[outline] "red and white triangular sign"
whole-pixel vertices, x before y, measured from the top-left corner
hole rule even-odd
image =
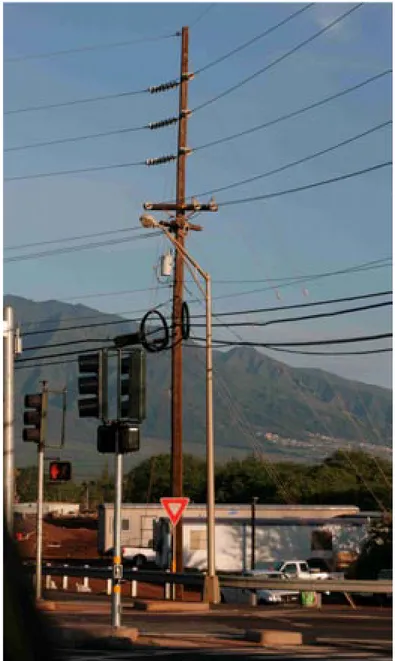
[[[173,526],[177,525],[183,514],[186,508],[189,503],[189,498],[185,497],[164,497],[160,499],[161,504],[163,507]]]

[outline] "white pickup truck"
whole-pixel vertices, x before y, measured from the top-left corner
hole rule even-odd
[[[286,601],[296,601],[299,596],[299,592],[294,590],[284,589],[283,585],[288,580],[294,579],[305,580],[322,580],[330,578],[330,574],[327,572],[310,571],[308,564],[304,561],[295,560],[290,561],[258,562],[255,569],[244,572],[243,576],[257,576],[272,579],[278,579],[281,584],[281,589],[277,590],[269,589],[271,590],[259,589],[255,590],[236,588],[221,588],[221,601],[224,603],[250,603],[252,591],[256,593],[257,604],[269,604],[280,603]]]
[[[306,561],[294,560],[290,561],[257,562],[254,573],[265,574],[280,573],[284,574],[289,578],[293,578],[302,580],[306,579],[311,580],[322,580],[330,578],[329,572],[312,570]]]

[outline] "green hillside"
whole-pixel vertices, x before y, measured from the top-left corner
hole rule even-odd
[[[221,459],[262,450],[278,459],[285,458],[307,462],[318,461],[346,443],[388,455],[392,440],[392,394],[390,390],[347,380],[321,370],[293,368],[251,348],[235,348],[226,352],[214,351],[214,404],[216,455]],[[24,358],[53,355],[52,362],[66,360],[71,362],[22,369],[22,362],[16,372],[16,448],[18,465],[28,465],[34,458],[35,448],[21,441],[23,394],[38,391],[40,379],[47,379],[51,389],[68,388],[67,446],[64,454],[73,459],[81,475],[99,469],[105,459],[96,452],[96,421],[79,420],[76,407],[77,364],[74,356],[57,357],[57,354],[98,347],[102,340],[137,330],[133,323],[120,317],[105,314],[81,305],[71,305],[55,301],[37,302],[6,295],[4,304],[12,305],[23,331]],[[169,451],[170,444],[170,351],[148,355],[148,415],[143,427],[142,451],[128,461],[133,463],[151,455]],[[184,349],[184,445],[187,452],[203,455],[205,441],[205,407],[204,350],[190,342]],[[51,439],[56,443],[59,429],[59,398],[53,397],[49,422]],[[113,400],[115,396],[115,374],[112,369],[111,379]],[[73,345],[77,340],[92,340],[84,343]],[[60,343],[68,343],[64,346],[50,347]],[[36,347],[35,351],[25,351],[31,347]],[[62,329],[80,326],[68,331]]]

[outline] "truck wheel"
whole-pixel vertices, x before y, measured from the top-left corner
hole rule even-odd
[[[142,568],[146,563],[146,557],[140,554],[135,556],[134,556],[131,563],[133,567]]]

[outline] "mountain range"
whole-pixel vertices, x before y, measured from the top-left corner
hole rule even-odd
[[[216,457],[218,461],[259,451],[277,460],[289,459],[307,462],[318,461],[346,444],[389,456],[392,440],[392,392],[384,388],[348,380],[322,370],[291,367],[249,347],[238,347],[226,351],[218,350],[213,351],[214,377],[214,406]],[[47,379],[50,390],[67,389],[68,404],[66,444],[60,455],[73,460],[76,474],[85,477],[98,471],[109,457],[96,453],[96,421],[78,419],[77,402],[77,364],[75,352],[101,347],[109,337],[136,331],[136,324],[120,316],[106,314],[82,305],[73,305],[53,300],[40,302],[9,295],[4,297],[4,305],[12,305],[22,332],[24,353],[16,362],[15,382],[16,440],[16,465],[28,465],[35,461],[35,446],[21,440],[24,394],[39,392],[41,380]],[[147,418],[142,427],[141,451],[126,460],[131,465],[151,455],[170,451],[170,398],[171,376],[170,351],[147,355]],[[184,450],[201,456],[205,450],[205,352],[201,346],[188,341],[184,349],[183,404]],[[59,437],[60,415],[60,395],[52,394],[50,401],[49,426],[50,444],[57,445]],[[115,398],[115,363],[110,369],[110,388],[113,402]],[[48,356],[47,364],[37,363],[37,357]],[[53,449],[54,456],[61,456]]]

